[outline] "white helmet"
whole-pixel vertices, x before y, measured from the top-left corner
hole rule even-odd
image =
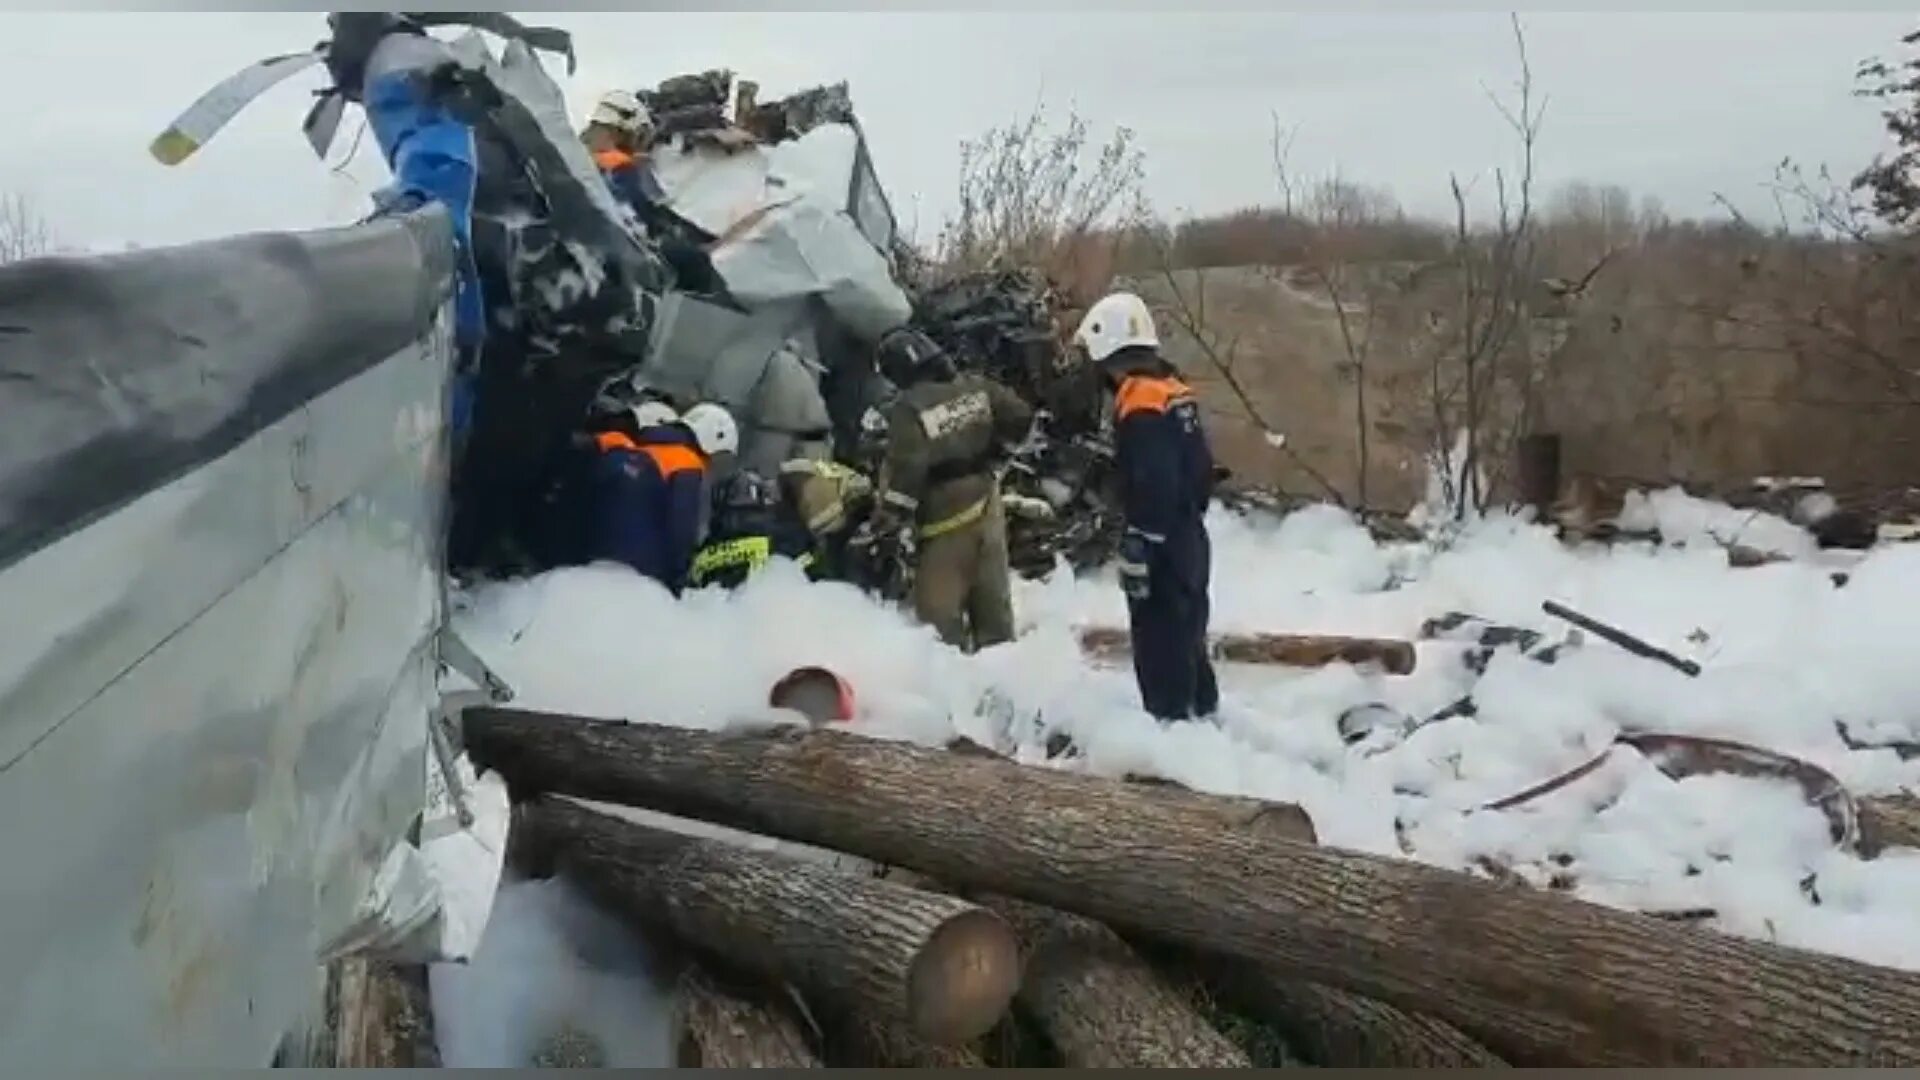
[[[1116,292],[1101,299],[1087,311],[1074,335],[1074,343],[1084,348],[1094,362],[1101,362],[1123,348],[1134,346],[1159,347],[1159,341],[1152,316],[1144,301],[1134,293]]]
[[[724,407],[711,403],[700,403],[687,410],[680,420],[693,434],[702,452],[710,458],[726,453],[736,452],[739,444],[739,431],[734,418]]]
[[[589,118],[589,123],[603,125],[636,136],[652,126],[651,116],[645,106],[633,92],[617,89],[605,93],[596,104]]]
[[[671,405],[656,399],[641,401],[631,410],[635,424],[639,430],[674,423],[680,419],[680,415]]]

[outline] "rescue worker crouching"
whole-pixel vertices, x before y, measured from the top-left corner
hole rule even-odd
[[[672,422],[640,426],[646,419],[629,413],[624,422],[608,423],[592,434],[594,461],[589,471],[588,498],[591,507],[587,559],[617,561],[661,583],[677,597],[683,589],[709,520],[709,475],[717,461],[738,451],[738,429],[731,415],[719,405],[700,403]]]
[[[783,506],[805,531],[810,541],[811,561],[807,569],[814,579],[849,580],[863,588],[875,583],[858,580],[846,550],[859,525],[871,511],[874,490],[870,479],[852,466],[821,456],[798,456],[782,464],[779,479]]]
[[[1195,397],[1161,353],[1152,317],[1145,304],[1132,293],[1113,293],[1090,307],[1073,340],[1098,367],[1114,394],[1114,437],[1120,502],[1125,521],[1119,569],[1129,608],[1134,666],[1144,708],[1163,721],[1212,716],[1218,709],[1218,686],[1208,651],[1210,543],[1203,519],[1213,494],[1214,463]]]
[[[692,563],[688,584],[694,588],[716,585],[726,588],[735,588],[777,556],[792,559],[811,573],[814,558],[808,533],[784,506],[779,487],[755,471],[741,470],[719,485],[715,493],[713,527]]]
[[[1033,421],[1032,409],[1009,389],[980,376],[956,374],[950,358],[926,335],[904,327],[883,337],[877,348],[880,373],[900,389],[887,413],[888,440],[873,514],[851,543],[897,561],[912,571],[911,591],[916,615],[955,647],[979,649],[1012,639],[1014,631],[1006,521],[999,489],[998,459],[1025,437]]]

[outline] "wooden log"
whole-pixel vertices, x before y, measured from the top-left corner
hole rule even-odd
[[[1125,1067],[1251,1067],[1246,1054],[1207,1023],[1186,998],[1166,982],[1111,930],[1090,919],[1002,895],[985,894],[969,897],[1003,917],[1021,940],[1024,979],[1015,1000],[1020,1019],[1037,1026],[1058,1064],[1078,1068]],[[891,866],[883,872],[887,880],[931,891],[948,891],[931,877],[909,869]],[[1016,1054],[1021,1048],[1021,1032],[1006,1030],[1002,1041]],[[1011,1060],[995,1063],[1013,1066],[1031,1063]]]
[[[843,1023],[844,1062],[835,1063],[858,1068],[948,1069],[984,1069],[990,1067],[977,1044],[941,1045],[926,1042],[893,1024],[878,1021],[868,1017],[854,1017]]]
[[[569,1022],[564,1022],[538,1042],[526,1063],[533,1068],[542,1070],[569,1068],[602,1069],[607,1067],[607,1051],[599,1037]]]
[[[1307,1067],[1309,1063],[1296,1052],[1273,1026],[1229,1006],[1213,988],[1196,976],[1189,966],[1155,961],[1156,970],[1165,983],[1250,1061],[1252,1068],[1263,1069]]]
[[[799,1024],[785,1007],[729,992],[699,965],[688,965],[675,985],[676,1066],[682,1068],[818,1068],[820,1064]]]
[[[329,993],[335,1020],[333,1052],[325,1063],[329,1067],[360,1069],[431,1068],[440,1065],[432,1029],[432,1013],[426,971],[423,965],[398,966],[376,959],[352,957],[337,961],[331,966]]]
[[[1018,943],[1005,923],[992,913],[955,897],[924,892],[876,879],[844,875],[822,867],[713,840],[623,821],[560,799],[544,799],[522,808],[513,826],[529,834],[528,843],[550,852],[553,867],[579,880],[596,899],[642,922],[659,926],[694,948],[714,954],[743,971],[791,983],[812,999],[818,997],[936,1044],[964,1043],[986,1032],[1004,1015],[1019,981]]]
[[[515,790],[566,790],[586,797],[638,801],[664,810],[841,849],[977,889],[1009,893],[1099,919],[1122,933],[1239,957],[1447,1021],[1516,1065],[1920,1065],[1920,975],[1707,931],[1536,891],[1502,888],[1459,873],[1222,827],[1218,816],[1170,810],[1191,797],[828,731],[727,735],[639,724],[568,722],[557,717],[481,708],[467,713],[467,746],[479,764],[500,770]]]
[[[1251,1064],[1246,1055],[1210,1026],[1113,932],[1094,920],[1000,895],[984,895],[974,898],[1007,921],[1021,940],[1025,973],[1015,1002],[1042,1027],[1067,1068],[1248,1068]]]
[[[1866,798],[1858,801],[1859,823],[1861,838],[1860,849],[1864,855],[1874,856],[1891,847],[1920,848],[1920,797],[1904,794]]]
[[[1411,642],[1401,640],[1309,635],[1268,634],[1220,634],[1211,636],[1209,646],[1213,658],[1221,662],[1315,668],[1340,663],[1357,665],[1377,664],[1393,675],[1408,675],[1415,669],[1416,653]],[[1108,627],[1091,627],[1080,631],[1080,647],[1090,656],[1101,659],[1117,659],[1131,654],[1130,631]]]
[[[1310,1063],[1322,1067],[1409,1068],[1503,1067],[1507,1064],[1486,1047],[1447,1023],[1330,986],[1291,979],[1273,969],[1235,959],[1214,957],[1193,965],[1205,984],[1238,1009],[1269,1024]]]

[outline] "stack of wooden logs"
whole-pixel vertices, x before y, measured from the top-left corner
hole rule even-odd
[[[1324,1065],[1920,1065],[1920,976],[1750,940],[1412,863],[1318,846],[1311,821],[1295,807],[1021,765],[989,754],[952,752],[804,728],[725,734],[483,707],[466,713],[466,746],[477,763],[504,775],[517,802],[512,861],[531,874],[560,874],[688,957],[679,988],[680,1063],[703,1066],[923,1065],[1220,1066],[1301,1062]],[[765,842],[742,843],[630,819],[578,801],[619,804],[859,856],[871,873],[798,857]]]

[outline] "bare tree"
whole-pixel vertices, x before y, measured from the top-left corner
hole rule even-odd
[[[1208,267],[1192,268],[1190,284],[1183,282],[1174,247],[1175,230],[1163,224],[1144,222],[1135,230],[1135,237],[1146,242],[1157,254],[1157,270],[1167,289],[1168,305],[1164,315],[1195,345],[1211,369],[1230,390],[1248,420],[1259,430],[1268,445],[1275,447],[1318,486],[1329,500],[1344,507],[1349,504],[1337,486],[1288,444],[1239,377],[1238,366],[1241,360],[1239,338],[1224,338],[1208,319],[1206,284]]]
[[[1345,358],[1344,371],[1353,381],[1357,461],[1354,492],[1358,506],[1369,506],[1369,477],[1371,460],[1368,362],[1374,340],[1382,276],[1356,264],[1365,246],[1365,234],[1384,220],[1400,217],[1399,207],[1388,193],[1349,182],[1337,172],[1312,185],[1302,199],[1288,161],[1295,132],[1284,129],[1275,113],[1270,146],[1273,171],[1285,219],[1301,218],[1307,227],[1300,267],[1310,282],[1326,294],[1335,314]],[[1274,267],[1274,272],[1284,277],[1287,267]]]
[[[1920,224],[1920,146],[1920,56],[1911,56],[1896,66],[1879,59],[1863,63],[1855,74],[1860,85],[1857,94],[1888,103],[1882,114],[1884,125],[1897,146],[1893,157],[1880,155],[1852,181],[1852,189],[1869,193],[1875,214],[1896,228]],[[1901,42],[1910,49],[1920,44],[1920,30],[1904,35]]]
[[[1119,127],[1104,145],[1093,146],[1087,121],[1071,112],[1058,130],[1048,124],[1043,105],[1024,118],[962,143],[958,214],[941,234],[938,261],[948,269],[975,269],[1000,264],[1038,266],[1057,278],[1070,274],[1098,241],[1118,244],[1119,228],[1136,205],[1144,172],[1143,157],[1130,130]]]
[[[1431,352],[1429,392],[1433,426],[1432,452],[1438,465],[1448,509],[1456,520],[1487,507],[1509,449],[1530,423],[1536,404],[1532,358],[1519,348],[1528,323],[1527,292],[1534,280],[1536,252],[1535,178],[1536,148],[1547,101],[1536,94],[1524,31],[1516,13],[1510,19],[1520,71],[1511,101],[1489,92],[1490,99],[1517,141],[1517,163],[1493,170],[1495,220],[1486,228],[1475,228],[1469,210],[1468,187],[1456,174],[1449,179],[1455,213],[1451,269],[1458,281],[1458,302],[1449,325]],[[1512,408],[1511,430],[1499,431],[1498,404]],[[1456,463],[1452,458],[1456,445],[1464,445],[1464,459]],[[1489,461],[1496,473],[1492,483],[1482,477]]]
[[[26,197],[17,194],[0,194],[0,265],[45,254],[52,249],[51,235],[44,221]]]
[[[1718,313],[1722,322],[1754,330],[1779,343],[1778,351],[1818,357],[1837,366],[1855,385],[1852,391],[1874,396],[1862,405],[1920,406],[1920,305],[1920,229],[1898,227],[1899,221],[1920,221],[1899,208],[1899,192],[1873,193],[1871,206],[1861,200],[1862,183],[1842,184],[1825,167],[1810,171],[1788,159],[1780,164],[1769,187],[1781,223],[1769,241],[1722,196],[1718,201],[1747,229],[1761,251],[1747,259],[1757,301],[1753,311]]]

